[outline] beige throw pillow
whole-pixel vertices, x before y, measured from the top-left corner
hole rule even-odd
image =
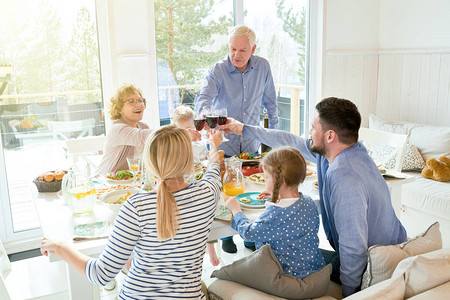
[[[427,229],[423,234],[419,235],[412,239],[397,245],[386,245],[388,246],[374,245],[368,249],[368,261],[367,268],[363,275],[361,289],[363,289],[390,278],[399,262],[406,258],[436,250],[442,248],[442,239],[438,222],[436,222]]]
[[[310,275],[303,279],[299,279],[293,276],[284,273],[282,267],[271,249],[270,245],[267,244],[262,247],[248,256],[238,260],[213,272],[211,277],[232,281],[254,288],[269,294],[284,298],[295,299],[314,298],[323,296],[327,291],[329,285],[332,268],[330,263],[319,271]]]
[[[434,251],[416,256],[407,258],[401,261],[397,266],[392,276],[394,278],[404,274],[405,282],[405,298],[409,298],[413,296],[438,286],[446,282],[450,281],[450,249],[448,248]]]

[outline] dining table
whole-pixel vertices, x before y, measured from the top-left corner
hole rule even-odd
[[[99,201],[94,205],[93,212],[90,214],[79,216],[73,214],[63,197],[57,193],[38,193],[37,190],[33,194],[44,237],[54,238],[68,242],[76,249],[89,256],[94,257],[98,257],[102,252],[107,241],[106,237],[98,238],[74,239],[74,227],[85,224],[92,224],[98,222],[103,222],[111,225],[114,223],[115,213]],[[79,273],[66,264],[69,281],[69,293],[72,299],[77,299],[94,300],[100,299],[100,287],[96,286],[89,282],[85,276]],[[231,228],[231,215],[225,207],[225,202],[229,197],[222,192],[217,205],[216,215],[212,224],[210,234],[208,240],[218,240],[221,238],[237,234],[237,232]],[[314,183],[318,176],[308,176],[305,181],[299,187],[299,191],[309,196],[318,203],[319,195]],[[244,192],[262,192],[266,186],[261,183],[256,183],[246,178]],[[243,211],[249,218],[254,220],[264,211],[264,207],[256,208],[251,208],[243,207]],[[57,255],[49,255],[50,262],[62,261]],[[104,187],[105,181],[96,183],[96,187]],[[216,250],[220,251],[220,247],[216,246]]]

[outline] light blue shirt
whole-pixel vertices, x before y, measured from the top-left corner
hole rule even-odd
[[[319,249],[319,240],[317,235],[320,222],[316,205],[310,197],[303,195],[290,206],[284,207],[273,205],[269,205],[263,213],[253,222],[248,219],[242,212],[238,213],[233,217],[232,228],[236,230],[244,240],[254,242],[257,249],[261,248],[264,244],[270,244],[272,251],[277,258],[285,273],[302,279],[322,269],[325,265],[325,261]]]
[[[347,296],[353,293],[360,286],[362,275],[366,266],[368,248],[374,245],[393,245],[404,242],[407,238],[406,231],[397,217],[392,206],[389,189],[384,179],[375,164],[369,156],[365,147],[359,142],[341,152],[330,165],[325,157],[311,151],[311,141],[287,132],[245,125],[243,131],[243,135],[255,138],[271,147],[285,146],[289,145],[299,150],[305,159],[317,163],[318,178],[322,219],[323,226],[328,239],[339,255],[341,264],[340,277],[342,284],[343,296]]]
[[[243,123],[257,126],[260,122],[261,103],[264,107],[264,113],[267,113],[269,118],[269,128],[277,128],[278,122],[276,93],[270,66],[267,60],[258,56],[252,55],[244,72],[239,71],[231,62],[228,54],[227,58],[217,63],[210,69],[206,78],[206,83],[197,96],[195,100],[195,110],[198,114],[205,107],[226,108],[229,116]],[[230,156],[245,152],[253,153],[258,151],[259,146],[259,142],[253,139],[230,134],[226,136],[230,141],[222,144],[219,148],[225,151],[226,155]]]

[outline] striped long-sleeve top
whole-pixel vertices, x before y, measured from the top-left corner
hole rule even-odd
[[[88,279],[93,283],[99,285],[104,285],[113,279],[125,264],[134,250],[133,262],[119,295],[119,299],[205,299],[201,289],[201,282],[202,264],[207,240],[214,215],[217,202],[220,196],[221,186],[219,165],[215,163],[210,165],[202,180],[192,184],[181,190],[174,192],[180,215],[179,227],[174,238],[158,242],[156,226],[156,193],[141,193],[129,198],[123,205],[117,217],[111,233],[103,252],[98,259],[91,259],[87,262],[85,271]]]

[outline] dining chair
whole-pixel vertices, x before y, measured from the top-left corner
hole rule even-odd
[[[87,119],[71,121],[47,121],[47,125],[49,129],[53,134],[53,138],[56,139],[60,138],[63,140],[68,140],[73,132],[78,132],[77,138],[88,136],[92,136],[96,121],[95,118],[87,118]]]
[[[98,166],[102,152],[103,152],[103,147],[105,140],[105,136],[94,136],[82,137],[74,139],[70,139],[65,141],[65,147],[68,154],[72,155],[73,159],[73,164],[75,164],[80,158],[85,160],[91,166],[91,170],[95,170]]]
[[[377,130],[361,127],[359,131],[359,140],[364,144],[372,158],[376,162],[382,163],[385,168],[386,164],[396,171],[401,172],[404,156],[406,146],[409,139],[409,135],[399,134]]]
[[[18,299],[23,300],[33,299],[46,300],[62,300],[70,298],[68,281],[65,264],[64,262],[50,262],[47,257],[42,256],[20,260],[21,261],[10,262],[4,247],[0,239],[0,299],[5,300],[14,300]]]

